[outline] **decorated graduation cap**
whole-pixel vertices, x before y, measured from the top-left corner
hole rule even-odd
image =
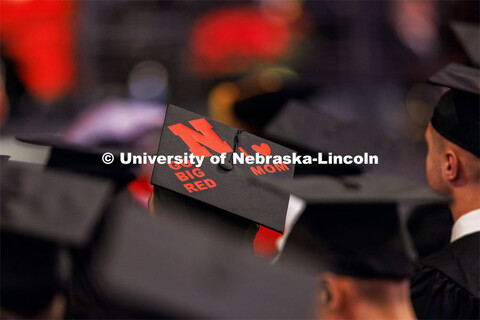
[[[374,135],[363,129],[350,123],[343,122],[324,112],[318,110],[314,110],[296,101],[290,101],[273,119],[265,128],[265,135],[270,138],[294,149],[303,154],[310,154],[316,157],[319,152],[323,152],[326,160],[326,153],[331,152],[337,155],[363,155],[367,153],[376,155],[387,150],[388,146],[386,140]],[[353,164],[337,164],[332,165],[303,168],[306,174],[325,174],[334,175],[359,174],[364,170],[361,166]]]
[[[453,21],[450,25],[456,36],[464,49],[471,64],[476,67],[480,67],[480,25],[472,23],[457,21]]]
[[[126,165],[117,160],[112,162],[111,164],[107,164],[102,161],[102,157],[104,153],[108,152],[112,153],[115,159],[119,159],[119,152],[114,150],[99,148],[81,144],[72,143],[64,140],[61,136],[51,135],[24,135],[16,137],[20,141],[36,145],[51,147],[51,150],[47,164],[48,167],[52,168],[111,179],[120,188],[135,178],[138,169],[136,165],[130,164]]]
[[[247,179],[254,176],[262,176],[267,179],[280,178],[292,179],[294,171],[294,165],[273,162],[271,157],[269,163],[241,163],[240,159],[244,159],[248,156],[254,157],[291,155],[294,151],[272,142],[170,104],[167,110],[157,156],[163,158],[164,164],[157,163],[154,168],[151,183],[155,186],[181,197],[175,202],[184,202],[190,199],[195,200],[191,207],[209,206],[205,211],[220,210],[223,215],[233,214],[246,220],[260,224],[283,233],[288,202],[288,196],[280,195],[259,186],[252,186]],[[199,158],[180,159],[181,164],[168,163],[167,156],[195,156]],[[173,196],[158,202],[168,208],[168,201],[174,202]],[[222,164],[220,154],[226,154]],[[199,162],[200,157],[204,157],[201,166]],[[159,192],[154,192],[156,198]]]
[[[451,63],[428,79],[429,83],[452,89],[443,94],[435,108],[431,122],[434,129],[445,138],[480,158],[480,133],[479,129],[480,123],[480,71],[479,69],[455,63]]]
[[[424,186],[402,178],[385,176],[364,175],[339,177],[319,176],[302,177],[292,181],[260,182],[278,191],[292,194],[305,201],[306,207],[290,233],[280,260],[287,263],[293,260],[302,261],[305,271],[314,273],[325,271],[361,278],[388,278],[401,279],[407,277],[411,270],[411,251],[408,238],[400,221],[398,210],[398,204],[445,203],[447,199]]]
[[[92,260],[94,275],[102,296],[113,305],[108,310],[133,317],[174,318],[276,318],[296,319],[308,317],[311,310],[314,286],[313,278],[304,276],[287,269],[279,269],[253,257],[241,246],[230,238],[230,233],[221,235],[211,231],[208,224],[195,224],[190,221],[169,220],[165,221],[154,219],[138,213],[135,209],[123,205],[115,213],[115,217],[106,224],[102,240],[98,243],[96,252]]]
[[[82,176],[75,174],[51,170],[44,170],[43,166],[9,161],[1,170],[2,177],[1,182],[1,215],[0,224],[2,231],[6,230],[68,245],[81,246],[87,243],[111,198],[113,187],[109,181],[102,179]]]

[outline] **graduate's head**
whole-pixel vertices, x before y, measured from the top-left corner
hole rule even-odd
[[[411,271],[411,257],[407,249],[406,235],[402,233],[400,221],[394,204],[375,204],[349,204],[321,205],[312,210],[307,209],[299,226],[312,226],[309,232],[315,236],[315,254],[317,262],[314,270],[316,274],[315,319],[357,319],[392,318],[413,319],[414,315],[411,308],[408,287],[408,276]],[[392,313],[394,309],[397,313]]]
[[[410,204],[440,202],[445,202],[446,198],[436,193],[426,186],[398,177],[367,175],[342,177],[312,176],[299,178],[289,181],[261,182],[272,188],[292,194],[305,202],[305,208],[289,235],[278,262],[286,265],[301,264],[301,269],[308,274],[315,276],[317,285],[316,314],[317,318],[333,319],[398,318],[413,318],[408,291],[408,278],[412,270],[412,253],[409,240],[398,209],[398,204]],[[390,310],[399,310],[396,315],[384,313]]]
[[[428,152],[426,160],[426,170],[428,183],[434,189],[445,194],[455,196],[457,190],[472,186],[478,186],[480,179],[480,134],[479,130],[480,122],[480,101],[479,97],[480,89],[480,73],[478,69],[456,64],[450,64],[429,79],[430,83],[451,88],[441,98],[435,108],[432,119],[424,135],[428,146]]]
[[[317,275],[317,288],[314,303],[315,304],[314,315],[316,319],[356,319],[391,318],[395,315],[403,319],[415,319],[411,306],[409,291],[409,283],[407,279],[399,280],[394,280],[386,278],[382,279],[368,279],[341,275],[329,272],[325,272]]]
[[[450,195],[454,195],[454,189],[458,187],[462,187],[466,185],[474,186],[480,184],[480,160],[477,156],[446,139],[429,124],[425,133],[425,137],[428,147],[428,151],[426,159],[426,170],[427,180],[430,187],[439,192]]]

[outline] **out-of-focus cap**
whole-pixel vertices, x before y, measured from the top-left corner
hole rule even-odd
[[[465,22],[457,21],[453,21],[450,25],[456,36],[464,49],[471,64],[476,67],[480,67],[480,26],[477,24]]]
[[[292,194],[304,200],[309,204],[335,204],[376,203],[380,204],[385,203],[419,203],[423,202],[434,203],[444,203],[448,202],[448,198],[432,190],[426,186],[405,178],[393,176],[383,176],[366,174],[364,175],[358,175],[337,177],[323,176],[307,176],[294,179],[290,181],[284,180],[271,180],[255,179],[260,183],[274,189],[287,193]]]
[[[314,152],[330,152],[341,155],[362,154],[366,152],[373,154],[385,148],[385,141],[368,133],[367,131],[352,124],[343,122],[323,112],[317,110],[313,110],[295,101],[290,101],[268,125],[265,131],[267,135],[286,143],[294,147],[299,147]]]
[[[16,137],[20,141],[36,145],[51,147],[51,150],[47,166],[52,168],[106,178],[110,179],[118,185],[123,185],[134,179],[138,171],[138,166],[133,164],[123,164],[119,161],[120,153],[116,150],[100,148],[86,145],[67,142],[63,137],[54,135],[24,135]],[[109,164],[102,162],[102,155],[107,152],[111,153],[116,160]]]
[[[458,91],[472,93],[478,95],[480,94],[480,70],[477,68],[471,67],[453,62],[452,62],[437,72],[428,79],[428,82],[432,84],[449,88]]]
[[[42,166],[9,161],[9,163],[1,169],[2,178],[0,183],[1,189],[1,214],[0,225],[3,230],[10,230],[15,232],[69,245],[81,246],[87,243],[111,198],[113,187],[110,182],[102,179],[51,170],[45,170]]]
[[[222,236],[217,232],[210,232],[208,225],[194,224],[190,221],[152,219],[123,205],[108,224],[93,260],[95,274],[104,295],[116,305],[120,304],[127,309],[136,311],[140,314],[174,318],[283,318],[292,319],[309,317],[312,305],[314,282],[313,278],[298,274],[288,269],[275,268],[265,262],[252,257],[251,253],[230,238],[228,232]]]

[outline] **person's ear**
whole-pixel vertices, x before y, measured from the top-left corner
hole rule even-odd
[[[326,311],[337,311],[340,307],[344,298],[341,288],[340,281],[334,274],[326,272],[327,273],[323,273],[317,277],[317,287],[318,285],[317,294],[317,302],[319,305],[319,307]]]
[[[444,155],[443,171],[445,178],[449,181],[453,181],[457,179],[459,174],[459,161],[457,155],[451,150],[447,150]]]

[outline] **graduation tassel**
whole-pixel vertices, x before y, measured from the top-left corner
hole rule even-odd
[[[223,169],[227,171],[231,171],[233,168],[233,153],[236,153],[238,149],[239,142],[239,138],[240,134],[245,130],[241,129],[238,129],[236,134],[234,138],[234,142],[233,151],[229,156],[229,157],[225,163],[220,163],[219,166]]]
[[[347,178],[343,176],[334,177],[341,182],[340,183],[347,189],[350,190],[358,190],[360,187],[358,183],[352,181],[347,179]]]

